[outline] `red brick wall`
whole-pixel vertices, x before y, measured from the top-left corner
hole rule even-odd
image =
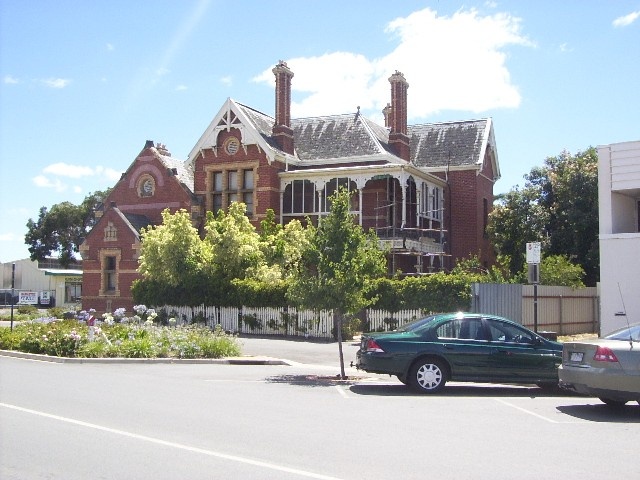
[[[138,253],[136,236],[117,213],[112,209],[107,209],[97,225],[89,233],[82,252],[83,260],[82,308],[86,310],[93,308],[99,313],[110,311],[123,307],[127,309],[128,313],[132,313],[133,301],[131,294],[131,286],[134,279],[138,278],[137,270],[138,266],[137,257]],[[117,288],[115,292],[105,292],[103,282],[103,259],[105,255],[114,256],[118,259],[116,264],[117,276]],[[117,241],[109,241],[105,235],[105,230],[110,224],[117,230]]]
[[[154,223],[161,223],[161,213],[166,207],[173,212],[183,208],[189,211],[191,207],[191,196],[181,185],[177,179],[169,173],[167,169],[153,153],[152,149],[145,149],[136,159],[123,178],[119,180],[106,200],[105,205],[115,202],[118,208],[124,212],[145,215]],[[154,194],[148,197],[141,197],[139,193],[139,180],[152,176],[155,185]]]
[[[485,233],[484,204],[483,198],[487,200],[488,212],[491,212],[493,201],[493,184],[490,164],[488,168],[484,168],[478,175],[476,170],[454,171],[449,172],[449,189],[445,194],[445,223],[448,231],[449,249],[451,256],[451,264],[448,268],[452,268],[459,259],[466,258],[472,255],[477,255],[483,265],[490,266],[495,262],[495,254]]]
[[[132,282],[138,277],[138,254],[136,237],[129,227],[111,207],[113,202],[121,212],[146,216],[152,223],[161,224],[161,212],[166,208],[173,212],[182,209],[191,210],[192,197],[182,186],[178,180],[157,157],[154,149],[149,148],[142,151],[125,174],[116,184],[105,202],[105,211],[99,222],[88,235],[82,248],[83,268],[82,305],[84,310],[92,308],[101,313],[123,307],[131,313],[133,302],[131,291]],[[101,287],[103,272],[102,257],[107,254],[118,256],[118,287],[116,292],[105,293]],[[152,178],[154,195],[146,196],[140,194],[140,181]],[[106,241],[104,230],[110,221],[117,230],[117,241]]]
[[[211,174],[217,171],[243,170],[253,168],[254,172],[254,215],[249,219],[257,228],[264,217],[267,209],[272,207],[278,219],[280,212],[280,185],[278,173],[284,170],[284,165],[278,162],[269,163],[264,152],[255,145],[246,145],[246,152],[242,147],[233,155],[228,154],[222,147],[229,137],[234,136],[242,141],[240,132],[233,128],[230,132],[222,131],[218,138],[216,152],[212,149],[203,150],[195,159],[194,193],[202,199],[202,203],[207,211],[211,210],[213,206],[209,195],[213,190]],[[223,208],[228,207],[223,201]]]

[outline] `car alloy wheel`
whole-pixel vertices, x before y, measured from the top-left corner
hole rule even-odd
[[[445,369],[441,361],[433,359],[424,359],[415,363],[412,367],[409,379],[411,386],[420,392],[425,393],[434,393],[444,388],[446,381]]]

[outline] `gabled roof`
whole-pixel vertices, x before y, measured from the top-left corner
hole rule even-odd
[[[109,211],[113,211],[115,215],[120,218],[123,223],[130,231],[138,241],[140,239],[140,235],[142,228],[147,227],[154,224],[149,218],[144,215],[139,214],[125,213],[120,210],[117,206],[109,206],[90,231],[80,247],[81,253],[87,246],[87,239],[95,233],[100,231],[98,227],[104,222],[107,217],[106,215]]]
[[[388,133],[377,125],[361,116],[359,113],[297,119],[292,120],[292,126],[294,133],[294,143],[298,159],[303,162],[318,160],[339,159],[345,159],[356,157],[362,160],[369,156],[384,156],[388,160],[395,160],[395,163],[403,163],[399,159],[390,157],[386,144],[388,140]]]
[[[404,160],[395,155],[389,145],[389,130],[358,113],[294,119],[290,123],[294,134],[295,155],[290,155],[280,150],[271,133],[275,118],[228,98],[191,151],[186,162],[188,168],[193,169],[193,163],[199,151],[208,148],[215,148],[219,132],[233,128],[240,129],[244,145],[256,144],[265,152],[270,161],[277,159],[298,166],[319,167],[324,164],[343,163],[406,164]],[[407,126],[410,141],[411,163],[417,167],[428,171],[448,168],[481,167],[488,147],[493,149],[493,167],[496,178],[500,177],[491,118],[476,120],[416,125]]]
[[[492,121],[489,117],[485,119],[416,125],[408,125],[408,135],[410,139],[411,162],[418,167],[439,169],[451,167],[482,166],[487,148],[491,146],[495,158],[494,171],[497,179],[499,174]]]
[[[221,131],[235,128],[241,131],[242,143],[246,145],[256,145],[265,152],[271,162],[277,157],[284,159],[291,156],[280,150],[276,146],[275,140],[271,137],[273,122],[273,118],[251,108],[238,103],[228,97],[220,110],[214,117],[205,131],[192,149],[188,156],[187,164],[191,169],[198,152],[204,149],[216,148],[218,135]]]
[[[143,228],[145,228],[153,224],[147,216],[139,214],[126,213],[122,212],[116,207],[117,212],[123,217],[133,230],[139,234]]]
[[[185,161],[180,160],[170,156],[164,155],[159,151],[154,148],[156,154],[161,163],[168,169],[176,171],[176,177],[180,183],[183,183],[192,193],[194,189],[194,174],[193,169],[188,167]]]

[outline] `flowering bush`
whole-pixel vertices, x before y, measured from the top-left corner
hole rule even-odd
[[[199,326],[174,326],[176,321],[169,321],[170,327],[154,325],[153,321],[157,315],[153,309],[147,309],[143,304],[135,307],[136,316],[126,318],[124,309],[119,309],[112,313],[103,315],[101,321],[96,320],[93,325],[88,321],[92,316],[91,312],[80,312],[74,320],[63,320],[47,317],[22,322],[12,330],[6,328],[0,329],[0,349],[15,350],[32,353],[69,357],[96,358],[105,357],[150,358],[217,358],[240,355],[240,347],[236,337],[225,333],[219,326],[213,331],[208,328]]]

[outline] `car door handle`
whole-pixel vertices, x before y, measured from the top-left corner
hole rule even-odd
[[[497,353],[503,355],[507,355],[509,356],[514,354],[509,350],[501,349],[500,349],[496,349]]]

